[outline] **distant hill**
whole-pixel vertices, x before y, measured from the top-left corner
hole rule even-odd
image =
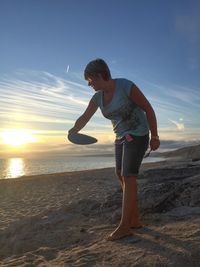
[[[187,158],[199,160],[198,159],[200,160],[200,145],[194,145],[196,146],[191,146],[178,149],[173,151],[165,152],[162,153],[162,156],[167,157],[176,157]]]

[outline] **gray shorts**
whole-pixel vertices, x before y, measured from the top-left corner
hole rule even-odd
[[[121,176],[137,176],[140,168],[141,163],[145,153],[148,148],[149,144],[149,134],[148,134],[144,136],[138,136],[130,135],[129,133],[129,138],[123,137],[123,138],[119,140],[115,140],[115,152],[116,170],[116,174],[122,173],[121,174]]]

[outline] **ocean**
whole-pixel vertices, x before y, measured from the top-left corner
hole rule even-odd
[[[51,158],[40,158],[34,159],[16,158],[0,159],[0,179],[17,178],[22,176],[46,174],[55,173],[67,172],[85,170],[98,169],[102,168],[115,167],[115,161],[114,156],[58,156]],[[143,162],[153,162],[162,160],[162,158],[154,157],[144,158]]]

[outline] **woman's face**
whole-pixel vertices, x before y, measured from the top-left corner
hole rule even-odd
[[[102,77],[89,77],[87,78],[88,84],[88,86],[90,86],[96,91],[101,90],[102,88],[102,87],[104,80],[103,81]]]

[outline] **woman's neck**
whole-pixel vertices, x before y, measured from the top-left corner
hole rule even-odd
[[[111,80],[105,81],[104,82],[102,89],[104,92],[104,93],[108,94],[114,91],[115,87],[115,80],[113,79],[109,79]]]

